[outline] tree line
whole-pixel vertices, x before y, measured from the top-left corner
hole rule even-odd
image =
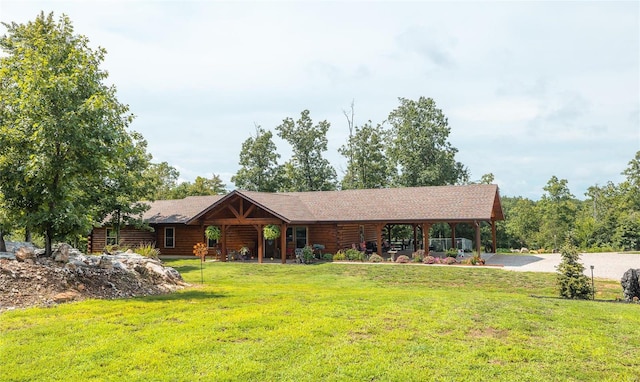
[[[49,254],[54,241],[81,242],[92,227],[100,224],[145,226],[139,218],[148,206],[145,200],[177,199],[195,195],[224,194],[228,189],[217,174],[210,178],[198,177],[192,182],[179,182],[179,172],[167,162],[154,163],[142,135],[128,128],[134,118],[128,107],[117,100],[115,87],[103,84],[109,74],[99,68],[107,52],[102,48],[90,49],[87,37],[75,34],[70,19],[64,15],[56,21],[51,14],[41,13],[33,22],[4,24],[9,32],[0,38],[0,47],[5,53],[0,59],[0,232],[0,252],[4,249],[4,236],[12,232],[40,235]],[[448,140],[450,129],[447,118],[431,98],[421,97],[416,100],[399,98],[399,105],[380,123],[367,122],[360,126],[354,123],[354,103],[345,115],[349,136],[338,152],[347,159],[347,167],[341,179],[326,157],[329,123],[325,120],[314,122],[309,110],[303,110],[296,120],[290,117],[274,128],[276,134],[291,146],[293,156],[282,163],[271,131],[256,125],[255,134],[243,141],[239,156],[239,170],[231,179],[237,188],[262,192],[307,191],[470,184],[468,168],[454,158],[458,151]],[[624,172],[626,179],[623,183],[591,187],[584,202],[570,194],[566,180],[552,177],[541,200],[502,196],[503,207],[507,220],[498,224],[499,247],[556,248],[568,234],[583,248],[640,249],[639,152]],[[448,226],[435,225],[431,236],[448,236]],[[459,227],[458,237],[472,237],[472,229]],[[485,173],[477,183],[493,183],[493,175]],[[397,235],[408,235],[409,231],[398,228]]]

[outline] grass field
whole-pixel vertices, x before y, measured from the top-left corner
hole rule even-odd
[[[401,265],[364,265],[342,264],[297,265],[205,263],[205,285],[200,285],[200,263],[196,260],[168,261],[195,287],[171,295],[112,301],[86,301],[45,309],[36,308],[1,314],[0,381],[104,380],[109,381],[346,381],[640,381],[640,305],[605,302],[621,295],[618,282],[597,281],[598,301],[557,300],[553,274],[509,272],[488,267],[477,268]]]

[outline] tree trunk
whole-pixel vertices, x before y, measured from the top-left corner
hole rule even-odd
[[[4,238],[4,231],[0,229],[0,252],[7,252],[6,245]]]
[[[52,254],[52,241],[51,237],[52,235],[51,228],[47,228],[45,231],[45,256],[50,257]]]
[[[31,231],[29,227],[25,227],[25,242],[31,243],[32,239]]]

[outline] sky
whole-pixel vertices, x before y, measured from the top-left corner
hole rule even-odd
[[[344,112],[354,103],[356,125],[384,122],[391,111],[399,106],[399,97],[417,100],[421,96],[432,98],[449,120],[449,142],[459,150],[455,158],[469,168],[471,180],[479,180],[483,174],[493,173],[502,195],[539,199],[552,176],[567,180],[570,191],[581,200],[588,187],[625,180],[621,173],[640,149],[640,1],[437,2],[331,1],[270,2],[168,1],[50,1],[0,0],[0,21],[26,23],[42,12],[69,16],[77,33],[87,36],[93,46],[108,50],[101,68],[109,72],[108,82],[116,87],[119,101],[128,105],[136,117],[130,128],[144,135],[154,162],[165,161],[180,171],[181,180],[192,181],[198,176],[219,175],[230,190],[234,188],[231,178],[237,171],[242,142],[256,133],[256,124],[273,132],[282,163],[292,155],[288,144],[278,138],[275,128],[286,118],[297,120],[303,110],[308,109],[315,123],[326,119],[331,125],[328,134],[329,149],[324,154],[342,178],[347,162],[337,151],[347,141],[348,129]],[[0,35],[6,34],[6,27],[0,25]]]

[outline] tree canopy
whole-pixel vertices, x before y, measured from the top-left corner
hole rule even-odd
[[[24,24],[4,23],[8,33],[0,38],[0,47],[5,53],[0,59],[0,148],[0,192],[4,195],[5,205],[19,221],[21,225],[45,235],[46,251],[51,253],[51,242],[71,233],[87,233],[91,226],[109,209],[138,201],[139,193],[132,191],[145,186],[140,184],[140,169],[146,167],[149,158],[145,151],[146,145],[141,136],[129,132],[128,127],[133,119],[128,107],[117,100],[115,87],[104,85],[108,74],[99,67],[107,53],[103,48],[91,49],[87,37],[76,34],[68,17],[63,15],[57,22],[51,14],[40,13],[35,20]],[[105,192],[128,193],[105,199]]]
[[[395,185],[408,187],[419,186],[429,186],[459,184],[467,182],[469,178],[468,171],[462,163],[455,160],[455,155],[458,150],[451,145],[447,139],[450,133],[447,119],[441,109],[437,108],[434,100],[430,98],[420,97],[417,101],[399,97],[400,105],[388,115],[388,121],[391,125],[391,139],[388,151],[388,156],[397,172],[394,181]]]
[[[339,148],[339,153],[349,159],[346,172],[341,183],[343,189],[359,189],[382,188],[388,186],[391,178],[391,173],[388,159],[385,153],[388,132],[379,124],[374,127],[370,121],[362,126],[355,126],[353,135],[351,135],[347,143]]]
[[[239,163],[241,167],[231,180],[238,188],[251,191],[276,192],[280,187],[282,180],[281,174],[282,168],[278,164],[279,154],[276,146],[272,139],[274,134],[270,131],[266,131],[259,126],[256,126],[256,136],[247,138],[242,145]]]
[[[326,151],[328,142],[326,137],[330,124],[325,120],[314,125],[308,110],[303,110],[297,122],[290,118],[284,119],[282,124],[276,127],[279,136],[291,145],[293,153],[292,157],[284,166],[285,177],[282,189],[284,191],[318,191],[335,190],[337,182],[337,176],[335,170],[327,159],[321,154]]]

